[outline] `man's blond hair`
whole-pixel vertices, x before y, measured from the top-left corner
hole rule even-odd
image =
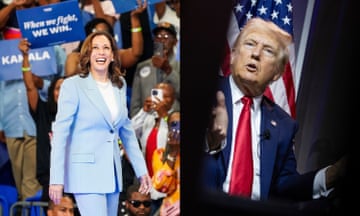
[[[288,48],[292,41],[292,38],[290,34],[271,21],[265,20],[261,18],[257,17],[248,20],[247,22],[241,30],[234,44],[234,47],[236,47],[246,33],[253,29],[258,29],[263,31],[267,31],[271,34],[275,36],[280,45],[280,47],[279,52],[277,57],[279,58],[279,65],[277,66],[277,70],[279,73],[283,73],[285,69],[285,67],[289,60],[289,50]]]

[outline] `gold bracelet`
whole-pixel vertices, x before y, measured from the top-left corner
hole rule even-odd
[[[31,70],[31,69],[30,65],[29,67],[23,67],[21,68],[22,72],[27,72]]]
[[[131,28],[131,32],[137,33],[135,32],[141,32],[142,31],[142,27],[137,27],[135,28]]]

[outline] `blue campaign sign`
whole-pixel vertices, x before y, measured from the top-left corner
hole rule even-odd
[[[114,7],[116,12],[121,14],[122,13],[134,10],[138,7],[137,2],[137,0],[112,0]],[[148,5],[153,4],[164,1],[165,0],[148,0]]]
[[[63,2],[30,8],[16,11],[17,16],[20,29],[23,37],[28,39],[31,44],[31,49],[35,48],[58,45],[64,43],[82,40],[85,38],[85,33],[82,18],[77,0],[69,0]]]
[[[0,46],[2,50],[0,53],[0,80],[7,80],[22,79],[22,70],[21,72],[23,58],[18,46],[20,39],[14,39],[12,40],[0,40]],[[43,47],[45,48],[31,49],[29,53],[29,59],[31,66],[31,72],[39,76],[44,76],[53,74],[57,73],[56,60],[56,56],[54,47]]]

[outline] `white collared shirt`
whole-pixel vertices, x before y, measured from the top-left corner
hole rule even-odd
[[[252,192],[251,199],[256,200],[260,200],[260,136],[261,132],[260,131],[260,127],[261,113],[260,106],[262,95],[257,97],[253,98],[253,103],[251,107],[251,124],[252,132],[251,130],[252,140],[252,152],[254,173],[253,179]],[[230,166],[227,172],[226,178],[223,184],[223,190],[228,193],[231,174],[235,142],[235,136],[237,128],[239,117],[244,104],[241,103],[241,99],[244,95],[243,94],[236,85],[231,75],[230,77],[230,86],[232,94],[233,108],[233,112],[232,125],[233,125],[232,132],[234,138],[232,139],[230,157],[229,166]]]

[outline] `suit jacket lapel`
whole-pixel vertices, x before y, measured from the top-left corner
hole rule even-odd
[[[119,109],[119,114],[115,120],[114,123],[114,125],[117,125],[121,119],[123,119],[124,112],[128,110],[123,108],[127,106],[126,102],[126,85],[124,85],[120,90],[117,86],[113,86],[114,90],[115,99],[117,106]],[[120,96],[123,94],[125,94],[125,96]],[[125,92],[123,92],[124,90]],[[126,114],[127,116],[127,113]]]
[[[108,108],[97,86],[96,81],[95,81],[90,73],[86,78],[79,78],[85,80],[85,82],[79,82],[79,86],[84,89],[84,93],[99,111],[103,116],[107,123],[111,126],[112,126],[110,113]]]
[[[223,151],[224,160],[223,163],[225,174],[226,177],[227,169],[229,166],[229,160],[230,156],[232,139],[233,139],[232,135],[233,121],[232,122],[233,116],[233,109],[232,111],[233,104],[232,100],[231,93],[229,78],[230,76],[227,77],[227,78],[220,80],[222,81],[221,86],[222,86],[222,90],[224,93],[224,95],[228,95],[229,96],[225,97],[225,101],[229,120],[227,132],[227,141],[226,139],[227,144]]]
[[[265,138],[266,137],[260,137],[260,174],[261,176],[260,181],[261,189],[260,187],[261,197],[267,197],[269,192],[270,185],[271,183],[274,166],[276,159],[276,151],[279,140],[278,142],[279,127],[278,123],[279,119],[273,114],[273,107],[271,102],[264,95],[261,105],[262,114],[261,121],[261,126],[260,130],[262,135],[265,131],[269,131],[269,137]]]

